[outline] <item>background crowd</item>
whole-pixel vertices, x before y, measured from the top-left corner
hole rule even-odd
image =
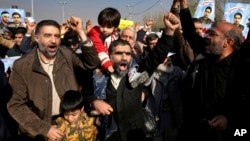
[[[148,32],[154,23],[151,18],[141,27],[137,22],[133,27],[118,28],[121,17],[119,10],[112,7],[104,8],[97,16],[98,25],[94,25],[89,20],[84,24],[81,18],[73,16],[69,17],[64,23],[59,23],[53,20],[34,21],[27,18],[24,23],[20,22],[20,13],[9,14],[6,10],[1,13],[0,34],[0,59],[14,58],[16,60],[7,70],[4,65],[5,61],[0,61],[0,141],[13,141],[17,140],[40,141],[48,140],[53,141],[149,141],[182,141],[191,140],[214,141],[240,140],[249,141],[249,133],[244,131],[250,131],[249,113],[250,79],[250,31],[247,36],[243,38],[241,26],[223,21],[216,21],[211,23],[211,28],[204,33],[202,25],[203,19],[193,18],[189,9],[187,0],[173,0],[171,8],[162,18],[164,25],[161,35]],[[152,114],[157,126],[153,131],[149,133],[144,115],[145,109]],[[9,22],[9,15],[13,18],[14,22]],[[250,21],[245,27],[250,28]]]

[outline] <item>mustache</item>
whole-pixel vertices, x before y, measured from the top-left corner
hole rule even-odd
[[[121,60],[121,61],[114,63],[113,62],[113,67],[116,69],[118,69],[120,65],[129,65],[129,62],[125,60]]]
[[[119,62],[119,65],[125,64],[128,65],[130,63],[128,61],[122,60]]]

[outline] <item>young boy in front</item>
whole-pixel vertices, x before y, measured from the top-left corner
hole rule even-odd
[[[96,127],[94,124],[95,117],[89,117],[85,111],[84,110],[83,96],[82,95],[79,91],[70,90],[66,92],[62,98],[60,105],[60,116],[55,120],[58,128],[65,133],[65,136],[62,141],[96,141],[96,137],[98,132]]]

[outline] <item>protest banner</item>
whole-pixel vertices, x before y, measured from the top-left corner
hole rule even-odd
[[[120,29],[126,28],[127,27],[131,27],[135,24],[134,23],[132,20],[128,20],[122,19],[121,18],[120,23],[118,27]]]

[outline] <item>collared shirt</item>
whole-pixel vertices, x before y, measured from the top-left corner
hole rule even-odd
[[[54,84],[53,73],[53,68],[55,59],[51,60],[50,62],[46,62],[43,60],[42,59],[40,55],[40,53],[37,49],[39,55],[39,59],[42,66],[45,72],[47,72],[47,73],[49,76],[51,81],[52,87],[52,115],[56,115],[59,114],[60,101],[61,101],[59,96],[57,92]]]
[[[122,78],[123,77],[118,77],[117,75],[113,74],[111,74],[111,82],[115,89],[117,90],[117,89]]]

